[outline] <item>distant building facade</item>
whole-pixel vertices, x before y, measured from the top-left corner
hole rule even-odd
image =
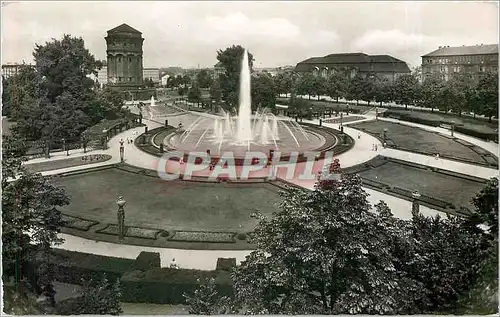
[[[144,68],[142,74],[143,80],[147,80],[145,79],[151,80],[156,84],[158,84],[160,81],[160,72],[159,68]]]
[[[18,74],[20,69],[23,65],[33,67],[33,65],[29,64],[22,64],[12,63],[2,64],[2,71],[1,75],[5,78],[7,79],[8,78]]]
[[[126,24],[123,24],[108,31],[105,38],[107,46],[107,82],[114,85],[133,86],[138,86],[143,84],[143,51],[142,49],[144,38],[142,38],[142,33]]]
[[[161,84],[162,86],[166,86],[168,82],[168,77],[169,79],[170,75],[166,74],[162,76],[161,79]]]
[[[438,74],[442,79],[447,80],[455,73],[469,73],[475,76],[491,71],[498,71],[498,44],[485,45],[481,44],[482,45],[453,47],[447,46],[443,46],[434,51],[422,56],[422,76],[425,78],[433,74]]]
[[[218,63],[214,65],[213,74],[213,78],[215,79],[219,78],[220,75],[225,73],[225,69],[219,61]]]
[[[406,62],[388,55],[369,55],[362,53],[344,53],[340,54],[332,54],[322,57],[313,57],[298,63],[295,68],[295,71],[301,73],[310,72],[318,76],[327,77],[334,73],[340,72],[350,79],[357,75],[364,76],[375,76],[381,78],[385,78],[389,81],[392,82],[400,76],[411,72]]]

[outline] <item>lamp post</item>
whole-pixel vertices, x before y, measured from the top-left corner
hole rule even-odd
[[[123,240],[124,236],[124,227],[125,229],[124,222],[125,215],[124,211],[124,207],[126,203],[122,196],[119,196],[118,201],[116,202],[118,206],[117,218],[118,222],[118,234],[119,240]]]
[[[107,136],[108,130],[104,129],[102,130],[103,136],[103,149],[106,150],[107,148]]]
[[[383,141],[385,145],[387,138],[387,133],[388,129],[386,128],[384,128],[383,133]]]
[[[419,204],[418,200],[420,196],[421,196],[419,192],[415,190],[416,191],[412,192],[412,196],[413,200],[412,201],[412,214],[418,214],[420,210],[419,209]]]
[[[124,141],[122,140],[120,140],[120,146],[119,150],[121,162],[124,162]]]
[[[454,134],[455,121],[451,121],[451,135],[453,138]]]

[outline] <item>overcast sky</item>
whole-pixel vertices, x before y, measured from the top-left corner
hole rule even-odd
[[[346,52],[363,52],[369,54],[388,54],[401,59],[413,66],[420,64],[420,56],[436,49],[441,45],[453,46],[498,43],[498,4],[493,2],[460,2],[456,1],[440,2],[353,2],[312,2],[151,2],[36,2],[3,3],[2,14],[2,62],[31,62],[34,44],[61,37],[65,33],[84,38],[86,46],[98,59],[106,59],[105,32],[125,22],[142,32],[144,39],[144,67],[180,66],[185,67],[212,67],[216,62],[216,51],[237,43],[248,48],[255,58],[255,67],[271,67],[295,64],[309,57]]]

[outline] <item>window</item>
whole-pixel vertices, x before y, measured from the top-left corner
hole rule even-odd
[[[122,77],[118,77],[118,81],[121,82],[122,81]]]
[[[132,77],[129,77],[129,82],[133,81],[132,80]]]
[[[128,61],[130,64],[132,60],[129,56]]]
[[[118,62],[121,62],[121,57],[119,57],[118,60]]]

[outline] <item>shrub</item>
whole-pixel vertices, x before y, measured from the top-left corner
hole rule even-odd
[[[237,235],[237,239],[240,240],[246,240],[247,237],[245,233],[240,233]]]
[[[170,235],[171,234],[167,231],[165,230],[160,233],[161,237],[169,237]]]
[[[158,268],[161,266],[160,254],[157,252],[150,252],[142,251],[138,256],[135,263],[134,267],[141,270],[147,270],[155,267]]]
[[[145,272],[142,276],[135,274],[136,275],[127,274],[122,277],[121,282],[123,296],[121,301],[128,302],[143,302],[161,304],[181,304],[185,303],[185,298],[182,294],[192,295],[199,286],[199,282],[211,278],[215,278],[218,291],[221,295],[232,295],[232,284],[227,271],[206,271],[183,269],[155,268]]]
[[[232,268],[236,267],[236,258],[218,258],[216,267],[216,271],[217,270],[229,271],[233,269]]]

